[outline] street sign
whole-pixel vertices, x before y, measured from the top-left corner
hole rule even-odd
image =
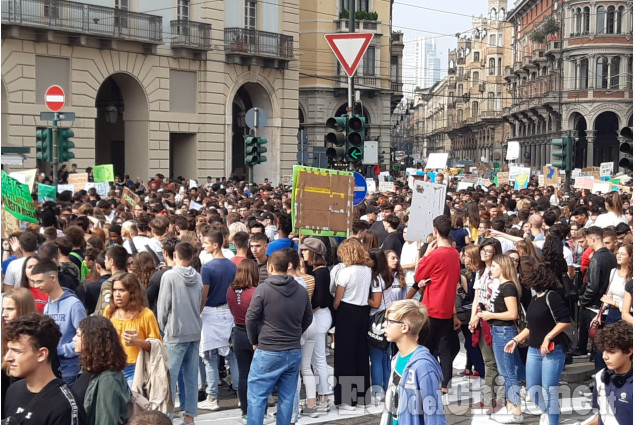
[[[371,165],[378,164],[379,160],[378,159],[378,147],[379,143],[376,141],[365,141],[364,144],[363,157],[362,164],[367,165]]]
[[[354,172],[354,181],[353,204],[355,206],[361,204],[364,200],[366,196],[367,192],[367,183],[365,178],[360,173]]]
[[[75,112],[65,112],[63,113],[57,113],[57,121],[68,121],[75,122]],[[56,112],[40,112],[40,121],[52,121],[56,119]]]
[[[339,33],[335,34],[325,34],[324,38],[349,77],[353,77],[356,70],[374,35],[373,33]]]
[[[266,113],[263,109],[259,108],[251,108],[246,112],[245,117],[245,121],[248,127],[252,129],[266,126],[267,122],[267,118],[268,118]],[[256,109],[258,113],[257,116],[257,123],[256,120]]]
[[[361,148],[357,146],[353,147],[351,147],[347,152],[347,156],[354,160],[355,161],[359,161],[362,157],[363,154]]]
[[[64,90],[60,86],[54,85],[48,88],[45,93],[45,104],[48,109],[53,112],[59,112],[63,107],[65,103],[65,97]]]

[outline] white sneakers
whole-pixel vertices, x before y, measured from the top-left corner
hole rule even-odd
[[[216,399],[211,399],[207,398],[206,400],[200,402],[199,401],[197,405],[198,409],[215,411],[219,409],[218,400]]]
[[[507,409],[507,407],[504,407],[498,412],[491,415],[491,419],[499,423],[504,424],[518,424],[523,423],[524,419],[523,415],[516,415],[512,412]]]

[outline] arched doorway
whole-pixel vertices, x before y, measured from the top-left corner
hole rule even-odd
[[[259,83],[245,83],[237,91],[232,102],[232,129],[231,172],[232,176],[246,177],[246,168],[244,162],[244,136],[250,132],[245,119],[245,115],[249,109],[256,107],[262,110],[267,116],[266,126],[255,129],[257,136],[267,138],[268,142],[265,146],[268,152],[263,155],[268,159],[265,163],[254,166],[254,182],[261,183],[267,178],[272,179],[277,158],[280,154],[275,147],[276,143],[273,139],[272,125],[273,113],[272,103],[268,93]]]
[[[593,166],[598,166],[603,162],[614,162],[614,169],[618,169],[617,164],[619,157],[619,144],[618,140],[619,122],[617,115],[613,112],[602,112],[596,119],[594,124],[595,134],[593,158]],[[591,167],[591,164],[586,165]]]
[[[115,175],[130,174],[131,178],[141,177],[145,180],[148,176],[148,122],[149,116],[147,99],[143,89],[136,79],[127,74],[119,73],[110,76],[103,82],[97,93],[95,104],[97,111],[97,116],[95,124],[95,164],[113,164]]]
[[[574,168],[584,168],[586,162],[587,140],[586,134],[587,126],[586,119],[581,114],[577,112],[571,115],[572,126],[574,129],[574,136],[576,140],[574,162]]]

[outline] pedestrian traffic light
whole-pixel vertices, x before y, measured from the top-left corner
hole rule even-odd
[[[74,133],[71,129],[61,128],[58,130],[59,150],[59,162],[61,163],[69,161],[75,158],[75,154],[71,152],[71,149],[75,148],[75,144],[70,139],[74,137]]]
[[[365,136],[366,131],[365,126],[366,119],[363,116],[355,115],[348,120],[347,137],[347,145],[346,158],[352,162],[357,162],[362,161]]]
[[[620,159],[619,163],[619,167],[625,168],[632,173],[633,169],[633,127],[624,127],[620,132],[621,139],[620,147],[619,151],[624,154],[624,157]]]
[[[50,128],[36,130],[36,158],[43,161],[51,163],[53,159],[52,150],[52,129]]]
[[[568,136],[564,136],[566,137],[556,139],[552,139],[552,156],[558,159],[556,160],[552,160],[552,165],[560,169],[571,172],[573,168],[574,159],[573,156],[574,149],[573,148],[573,139]]]
[[[261,154],[267,152],[267,148],[262,146],[268,142],[266,138],[259,137],[248,135],[244,135],[245,151],[245,165],[250,166],[256,165],[267,161],[266,157]]]
[[[346,149],[344,145],[346,144],[346,131],[348,123],[348,116],[345,114],[338,117],[332,117],[327,120],[325,126],[333,131],[327,132],[324,137],[325,143],[331,144],[333,146],[327,147],[326,154],[329,159],[336,161],[340,161],[345,160]]]

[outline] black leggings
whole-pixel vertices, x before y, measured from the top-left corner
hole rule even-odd
[[[253,356],[253,348],[247,336],[246,328],[236,325],[233,330],[233,349],[237,362],[239,374],[238,395],[241,405],[241,409],[243,416],[247,415],[248,402],[247,393],[248,377]]]
[[[452,376],[453,369],[452,364],[454,359],[460,350],[460,344],[457,332],[453,328],[454,324],[452,318],[446,319],[429,318],[429,334],[425,341],[425,345],[433,355],[438,357],[443,374],[442,388],[447,388]]]

